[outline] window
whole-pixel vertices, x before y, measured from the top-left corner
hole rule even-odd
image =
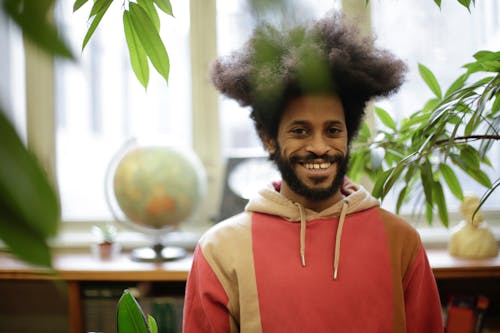
[[[12,121],[18,132],[22,138],[26,139],[26,126],[25,98],[23,88],[25,84],[24,77],[24,62],[23,64],[24,53],[20,31],[16,28],[12,22],[8,21],[2,12],[0,12],[0,45],[2,45],[2,52],[0,52],[0,71],[2,79],[0,83],[0,104],[3,110]]]
[[[20,91],[27,87],[28,135],[45,142],[38,151],[43,160],[56,161],[55,169],[63,206],[63,220],[68,221],[94,221],[111,220],[111,215],[104,200],[104,178],[107,164],[114,153],[129,137],[156,134],[196,150],[204,163],[208,173],[209,191],[204,218],[210,218],[218,209],[222,175],[223,158],[236,155],[263,153],[261,145],[248,118],[248,112],[234,102],[218,96],[211,86],[207,77],[208,63],[217,54],[228,54],[231,50],[239,48],[249,35],[253,26],[245,0],[171,0],[175,18],[163,17],[162,32],[170,57],[171,73],[168,88],[156,72],[151,71],[150,85],[146,94],[131,72],[127,51],[122,37],[121,10],[119,2],[112,5],[93,38],[83,53],[79,50],[86,30],[88,12],[82,8],[74,14],[69,1],[57,1],[56,17],[80,62],[75,64],[58,60],[54,66],[55,86],[54,102],[49,95],[33,96],[29,95],[30,86],[44,87],[50,75],[40,69],[51,64],[26,66],[26,82],[16,79],[23,77],[24,65],[0,66],[2,74],[11,68],[11,78]],[[408,62],[412,69],[409,79],[399,94],[381,106],[396,114],[403,110],[414,111],[429,94],[415,71],[416,63],[421,62],[433,70],[441,82],[449,83],[461,65],[470,60],[473,52],[482,48],[492,48],[499,44],[500,6],[496,0],[485,0],[477,3],[471,14],[454,1],[443,2],[441,11],[432,1],[408,0],[404,1],[370,1],[372,24],[380,45],[390,49]],[[331,8],[340,8],[340,1],[326,0],[319,1],[295,0],[298,5],[308,7],[312,17],[320,17]],[[18,63],[22,56],[20,37],[9,34],[10,63]],[[19,124],[23,123],[24,102],[13,106]],[[499,190],[486,208],[498,214]],[[498,146],[492,154],[493,164],[500,165]],[[32,50],[26,50],[27,64],[38,56]],[[52,130],[53,102],[56,106],[56,129]],[[0,30],[4,32],[5,26],[0,18]],[[12,100],[24,101],[22,94]],[[29,113],[35,104],[38,112]],[[498,175],[498,169],[489,171]],[[2,53],[0,59],[4,59],[7,55]],[[456,43],[457,38],[464,42]]]

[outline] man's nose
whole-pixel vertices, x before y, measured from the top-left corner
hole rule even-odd
[[[323,155],[327,153],[331,150],[331,147],[326,139],[323,135],[315,135],[310,138],[310,139],[306,147],[306,150],[319,156]]]

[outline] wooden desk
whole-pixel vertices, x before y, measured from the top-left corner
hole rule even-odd
[[[124,281],[152,281],[166,283],[185,282],[191,265],[192,255],[177,261],[156,264],[152,263],[142,263],[131,261],[127,255],[123,254],[114,261],[100,261],[94,258],[88,253],[64,254],[55,254],[54,261],[55,273],[50,271],[28,265],[17,260],[9,255],[0,253],[0,280],[47,280],[51,279],[67,281],[68,287],[68,301],[71,333],[82,333],[83,327],[81,293],[80,287],[82,283],[92,281],[107,281],[111,282]],[[493,297],[497,297],[498,289],[500,285],[500,257],[482,260],[469,260],[454,258],[448,255],[447,250],[427,250],[429,261],[439,286],[446,291],[462,288],[464,283],[475,284],[479,281],[484,281],[495,288]]]

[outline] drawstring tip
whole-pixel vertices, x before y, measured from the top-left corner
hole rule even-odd
[[[338,272],[337,268],[336,270],[335,268],[334,273],[333,279],[336,280],[337,280]]]
[[[302,253],[301,256],[301,263],[304,268],[306,266],[305,257]]]

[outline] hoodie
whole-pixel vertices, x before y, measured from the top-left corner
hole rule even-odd
[[[198,332],[364,332],[412,332],[425,333],[442,332],[441,308],[436,285],[418,234],[413,227],[395,215],[380,208],[378,202],[362,187],[346,179],[341,190],[345,198],[321,212],[314,212],[288,199],[279,193],[280,183],[273,184],[261,190],[256,197],[250,200],[244,212],[217,224],[203,235],[196,248],[186,287],[183,328],[185,333]]]

